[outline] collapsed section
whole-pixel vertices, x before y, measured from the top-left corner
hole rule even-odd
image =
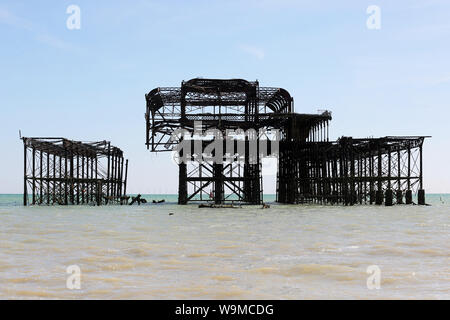
[[[73,141],[63,138],[29,138],[22,138],[24,146],[24,188],[23,205],[42,205],[63,205],[92,204],[99,205],[123,203],[127,201],[126,192],[127,182],[128,160],[124,159],[122,150],[113,146],[108,141],[90,142]]]

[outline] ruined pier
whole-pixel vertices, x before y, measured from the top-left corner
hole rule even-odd
[[[23,137],[24,155],[24,182],[23,205],[65,205],[92,204],[99,205],[123,203],[127,199],[126,194],[128,166],[128,160],[124,160],[123,151],[106,141],[92,142],[85,142],[75,141],[63,138]]]
[[[177,155],[185,160],[179,162],[178,203],[183,204],[194,202],[212,202],[219,204],[236,201],[245,204],[261,204],[263,200],[261,161],[266,156],[276,156],[278,160],[277,187],[276,202],[292,204],[311,203],[352,205],[357,204],[413,204],[413,194],[417,194],[419,204],[425,204],[425,194],[423,182],[423,144],[425,136],[365,138],[342,137],[336,141],[329,141],[329,124],[332,119],[331,111],[324,111],[318,114],[302,114],[294,112],[293,99],[286,89],[271,87],[260,87],[258,82],[239,79],[208,79],[196,78],[182,83],[180,87],[158,87],[146,94],[146,146],[152,152],[173,152],[180,144],[191,145],[188,154],[182,150]],[[206,153],[213,155],[217,152],[218,144],[212,149],[207,145],[216,142],[219,137],[223,143],[224,156],[212,161],[197,156]],[[277,150],[261,150],[261,142],[273,133],[277,143]],[[239,153],[239,144],[235,137],[238,130],[245,132],[241,141],[244,151]],[[196,132],[206,132],[215,129],[212,137],[196,138]],[[250,137],[256,135],[256,152],[251,154]],[[194,152],[196,146],[200,146],[200,151]],[[186,133],[192,136],[186,140]]]

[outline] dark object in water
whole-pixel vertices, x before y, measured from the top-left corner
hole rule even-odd
[[[270,208],[270,205],[269,205],[265,203],[263,203],[262,206],[261,210],[262,209],[266,209]]]
[[[147,203],[146,199],[141,198],[141,194],[139,194],[135,197],[132,197],[132,201],[131,201],[130,205],[133,205],[136,201],[139,206],[142,203]]]
[[[241,206],[237,206],[232,204],[201,204],[197,207],[202,208],[241,208]]]
[[[120,199],[120,203],[121,205],[125,205],[129,203],[128,202],[130,198],[129,196],[122,196]]]
[[[163,203],[166,201],[163,199],[161,200],[157,200],[159,201],[153,200],[152,203],[156,204]]]
[[[171,216],[175,214],[171,212],[170,214],[169,212],[169,216]]]

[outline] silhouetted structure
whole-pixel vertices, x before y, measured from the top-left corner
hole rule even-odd
[[[411,204],[413,191],[419,194],[419,204],[425,204],[423,187],[422,164],[422,148],[424,137],[390,137],[366,139],[354,139],[350,137],[343,137],[335,142],[312,142],[282,141],[280,151],[278,181],[277,201],[284,203],[303,203],[307,202],[355,204],[371,203],[391,205],[395,203],[400,204],[404,203]]]
[[[44,204],[49,205],[57,204],[61,205],[94,203],[98,205],[122,203],[126,195],[128,160],[124,161],[122,149],[112,146],[108,141],[92,142],[84,142],[74,141],[63,138],[27,138],[22,138],[24,146],[24,189],[23,204],[40,205]]]
[[[418,192],[418,204],[425,204],[422,169],[422,146],[425,137],[392,137],[365,139],[356,139],[344,136],[337,141],[329,141],[328,127],[332,112],[325,111],[320,114],[298,114],[293,112],[293,100],[288,92],[282,88],[260,87],[259,83],[238,79],[225,80],[196,78],[182,83],[180,87],[163,87],[154,89],[146,95],[146,146],[152,152],[170,151],[181,141],[173,138],[180,129],[191,133],[215,128],[221,132],[225,142],[232,138],[226,131],[256,129],[257,140],[264,139],[259,130],[278,130],[279,145],[277,187],[277,201],[283,203],[340,203],[348,205],[359,203],[373,203],[391,205],[395,203],[412,203],[412,192]],[[179,163],[179,204],[197,201],[212,201],[217,204],[238,200],[243,203],[262,204],[261,149],[256,154],[256,163],[249,161],[250,156],[247,136],[245,143],[245,154],[238,155],[236,143],[229,154],[224,156],[222,164],[209,161],[198,162],[194,155],[184,155],[191,161]],[[200,141],[202,151],[214,138]],[[193,150],[196,142],[195,135],[191,142]]]

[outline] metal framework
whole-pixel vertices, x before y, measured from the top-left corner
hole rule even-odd
[[[329,123],[332,118],[329,110],[318,114],[294,114],[293,100],[288,92],[282,88],[260,87],[259,83],[238,79],[196,79],[181,82],[181,87],[162,87],[151,90],[146,96],[146,146],[152,152],[171,152],[182,140],[173,138],[180,129],[193,133],[213,128],[220,130],[225,140],[231,139],[226,130],[253,129],[279,130],[279,144],[277,186],[277,201],[283,203],[340,203],[348,205],[367,203],[386,204],[412,203],[412,192],[418,193],[418,204],[425,204],[422,169],[422,146],[425,137],[393,137],[362,139],[343,137],[336,141],[329,141]],[[191,158],[187,163],[179,163],[179,204],[200,201],[212,201],[217,204],[233,201],[250,204],[261,204],[262,198],[261,156],[258,148],[256,163],[250,164],[247,145],[245,155],[236,159],[224,158],[221,164]],[[193,137],[192,144],[198,138]],[[395,190],[395,202],[392,196]],[[258,136],[258,141],[264,137]]]
[[[147,148],[154,152],[172,151],[173,147],[180,142],[172,138],[177,129],[183,129],[193,133],[196,129],[204,132],[212,128],[220,130],[225,139],[230,138],[226,130],[240,130],[267,128],[277,128],[284,127],[289,121],[285,115],[290,114],[293,108],[291,95],[285,90],[280,88],[259,87],[258,81],[252,82],[240,79],[221,80],[217,79],[202,79],[197,78],[182,83],[180,88],[157,88],[149,92],[146,96],[147,105],[146,116],[147,127],[146,132],[147,137],[146,142]],[[194,160],[179,164],[179,203],[184,204],[194,201],[208,201],[212,199],[217,204],[232,201],[256,204],[262,202],[261,164],[259,158],[256,164],[250,163],[249,156],[237,160],[218,164],[207,161],[199,162]],[[200,127],[196,122],[201,121]]]
[[[84,142],[74,141],[63,138],[30,138],[22,137],[24,148],[24,184],[23,205],[45,205],[94,204],[98,205],[123,203],[127,199],[126,195],[128,164],[128,160],[124,159],[122,150],[113,146],[108,141],[92,142]]]
[[[279,163],[277,201],[285,203],[304,203],[308,202],[325,203],[341,203],[347,205],[372,203],[389,205],[406,203],[412,204],[412,192],[419,193],[419,203],[424,204],[424,198],[422,168],[423,161],[422,152],[422,146],[425,137],[390,137],[366,139],[354,139],[350,137],[343,137],[335,142],[282,142]]]
[[[182,83],[180,88],[170,87],[157,88],[146,94],[147,107],[146,112],[146,142],[147,148],[154,152],[170,151],[177,142],[171,140],[172,133],[177,129],[181,128],[193,131],[195,121],[202,121],[205,130],[210,128],[227,129],[237,129],[260,128],[272,125],[282,126],[276,122],[287,120],[281,114],[291,113],[293,109],[293,100],[286,90],[279,88],[259,87],[258,82],[251,82],[240,79],[223,80],[209,79],[200,79],[196,78]],[[279,114],[279,117],[273,117],[274,113]]]

